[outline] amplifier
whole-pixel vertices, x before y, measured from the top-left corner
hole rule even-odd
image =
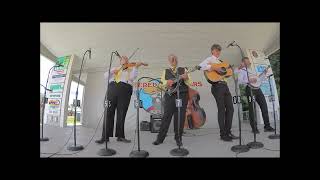
[[[150,129],[151,133],[158,133],[160,130],[161,122],[162,118],[162,115],[151,115],[150,118]]]

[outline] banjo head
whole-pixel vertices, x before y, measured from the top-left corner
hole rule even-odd
[[[254,83],[249,82],[250,87],[258,89],[260,87],[261,83],[261,82],[258,77],[259,76],[254,75],[250,75],[252,76],[249,76],[249,80],[255,79],[257,81]]]

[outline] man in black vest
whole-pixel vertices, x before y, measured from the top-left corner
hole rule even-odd
[[[186,69],[181,67],[177,67],[178,63],[177,56],[172,54],[168,56],[169,65],[170,63],[170,68],[164,70],[161,79],[162,85],[171,88],[175,88],[177,84],[172,80],[179,76],[182,82],[180,83],[179,90],[180,99],[182,100],[182,106],[180,109],[180,127],[178,127],[178,109],[176,106],[177,93],[172,94],[171,96],[166,93],[164,96],[164,112],[160,129],[160,131],[155,142],[154,140],[153,144],[156,145],[163,143],[167,133],[173,114],[174,116],[174,125],[175,139],[178,146],[182,146],[181,136],[182,136],[186,111],[187,104],[188,100],[188,87],[191,83],[191,80],[186,72]]]

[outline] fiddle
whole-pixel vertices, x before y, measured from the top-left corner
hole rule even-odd
[[[116,72],[113,73],[117,74],[121,69],[124,70],[130,67],[140,66],[138,63],[138,62],[130,62],[132,63],[126,63],[122,65],[120,69],[114,71]],[[148,65],[147,63],[144,63],[139,62],[139,63],[141,63],[141,65],[145,66],[149,66]]]
[[[137,66],[137,63],[136,62],[132,62],[130,63],[126,63],[122,65],[122,69],[127,69],[128,67],[132,67]],[[148,66],[148,64],[146,63],[141,63],[141,65]]]

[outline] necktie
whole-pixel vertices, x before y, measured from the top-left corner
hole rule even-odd
[[[120,82],[121,72],[122,74],[122,70],[121,68],[115,76],[115,82],[118,83]]]
[[[176,67],[172,67],[172,70],[175,74],[176,72]]]

